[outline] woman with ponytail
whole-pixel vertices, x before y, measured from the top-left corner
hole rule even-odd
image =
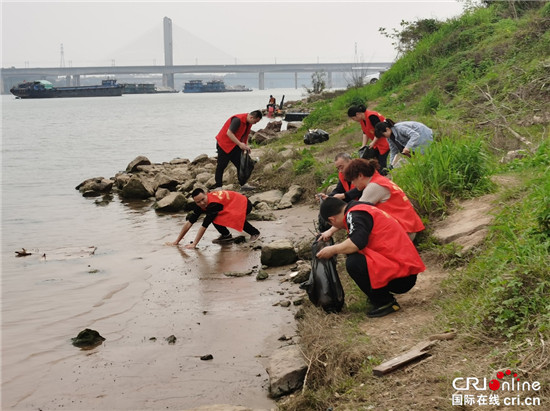
[[[358,106],[353,106],[348,109],[348,116],[350,119],[359,123],[363,132],[362,143],[362,147],[360,151],[365,149],[366,146],[375,152],[373,156],[368,158],[376,158],[381,168],[381,174],[386,175],[387,159],[390,149],[388,142],[385,137],[377,137],[375,134],[375,127],[377,124],[386,120],[379,112],[369,110],[363,105],[356,105]],[[367,153],[369,149],[364,152]]]
[[[395,123],[389,118],[384,121],[376,124],[374,132],[377,137],[387,139],[390,149],[390,165],[394,166],[394,160],[396,160],[396,155],[401,154],[410,158],[411,153],[417,151],[423,154],[425,148],[433,142],[433,131],[428,127],[422,123],[413,121],[407,121]]]

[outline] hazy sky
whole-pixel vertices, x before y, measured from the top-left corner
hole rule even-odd
[[[379,27],[398,28],[401,20],[412,21],[424,18],[448,19],[462,13],[462,4],[454,0],[395,1],[391,0],[335,1],[239,1],[196,2],[186,1],[160,2],[122,1],[117,2],[43,1],[2,1],[2,67],[58,67],[62,64],[61,47],[63,43],[63,60],[66,66],[145,65],[164,64],[162,24],[165,15],[173,21],[174,64],[224,64],[338,62],[379,62],[392,61],[396,55],[390,41],[378,33]]]

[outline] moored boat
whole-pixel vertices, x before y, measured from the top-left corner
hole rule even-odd
[[[179,91],[168,87],[159,87],[152,83],[121,83],[124,87],[123,94],[149,94],[172,93],[176,93]]]
[[[121,96],[123,92],[124,86],[117,83],[115,79],[102,80],[102,85],[80,86],[56,87],[50,82],[46,80],[39,80],[21,83],[11,88],[10,92],[17,97],[24,99],[29,98],[50,98],[73,97],[94,97],[117,96]]]
[[[209,81],[205,83],[201,80],[191,80],[184,84],[183,93],[202,93],[225,92],[239,92],[252,91],[252,89],[246,87],[241,85],[233,86],[226,86],[223,80],[215,80]]]

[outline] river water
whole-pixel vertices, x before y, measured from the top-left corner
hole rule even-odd
[[[268,397],[265,357],[284,327],[292,327],[292,312],[272,305],[281,299],[279,282],[275,277],[260,283],[253,277],[225,277],[222,272],[246,270],[259,264],[259,251],[234,245],[221,247],[210,243],[218,232],[208,229],[199,250],[186,251],[163,244],[175,239],[184,221],[184,214],[159,215],[152,211],[150,202],[123,203],[117,196],[106,206],[95,205],[94,199],[83,198],[74,187],[89,177],[112,177],[139,154],[155,162],[169,161],[178,157],[192,159],[201,154],[215,155],[215,135],[229,115],[264,108],[270,94],[286,101],[302,98],[302,90],[278,89],[243,93],[127,95],[121,97],[21,100],[2,95],[2,289],[2,409],[128,410],[155,409],[183,409],[207,404],[222,403],[269,409],[275,405]],[[96,329],[107,341],[90,351],[73,347],[70,339],[86,328]],[[283,237],[287,228],[275,222],[257,222],[264,238]],[[22,247],[33,255],[16,258],[15,254]],[[200,355],[213,354],[213,361],[200,361]],[[176,335],[176,344],[168,344],[165,337]],[[264,128],[266,119],[252,128]],[[93,255],[88,255],[91,246],[97,248]]]

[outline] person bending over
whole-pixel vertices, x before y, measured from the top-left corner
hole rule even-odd
[[[328,196],[338,198],[347,202],[354,200],[358,200],[361,195],[361,192],[355,188],[355,187],[351,182],[346,180],[344,176],[344,171],[347,165],[352,161],[351,156],[347,153],[340,153],[335,156],[334,164],[338,172],[338,183],[334,190],[329,194],[320,194],[320,198],[324,200],[325,198],[330,197]]]
[[[362,149],[368,145],[370,149],[374,150],[374,156],[378,161],[381,167],[382,174],[386,175],[387,159],[390,149],[389,144],[385,137],[375,135],[375,128],[378,123],[385,121],[385,117],[378,112],[369,110],[363,105],[351,106],[348,110],[348,116],[350,119],[359,123],[363,132],[362,143]]]
[[[387,138],[390,150],[390,165],[395,167],[398,154],[402,154],[409,158],[413,152],[419,152],[423,154],[426,147],[430,145],[433,141],[433,131],[428,127],[422,123],[413,121],[407,121],[395,123],[390,118],[375,125],[375,136],[382,138]]]
[[[229,118],[225,123],[216,137],[217,143],[217,166],[215,172],[215,188],[220,188],[223,184],[223,174],[229,162],[232,162],[238,170],[240,165],[241,153],[243,151],[250,153],[251,149],[248,144],[248,137],[251,130],[251,126],[259,122],[262,118],[262,113],[258,109],[249,113],[237,114]],[[242,189],[252,189],[247,184]]]
[[[198,230],[193,242],[184,247],[195,249],[211,222],[220,234],[220,236],[212,241],[214,243],[222,243],[231,241],[233,238],[227,227],[232,228],[240,232],[244,231],[250,235],[250,242],[255,241],[261,233],[245,219],[252,209],[252,204],[247,197],[239,193],[232,191],[219,191],[207,193],[201,188],[196,188],[191,195],[195,203],[195,207],[193,211],[187,215],[187,220],[178,236],[177,240],[167,245],[178,245],[192,226],[198,219],[202,213],[206,214],[201,227]]]
[[[318,252],[316,256],[323,259],[328,259],[337,254],[346,254],[346,270],[363,292],[367,295],[372,306],[367,312],[367,317],[381,317],[400,310],[400,306],[393,294],[404,294],[414,287],[418,274],[426,269],[415,247],[404,230],[395,219],[385,212],[367,203],[352,201],[348,204],[341,200],[329,197],[320,205],[320,213],[331,225],[340,229],[346,229],[349,235],[347,239],[340,243],[325,247]]]

